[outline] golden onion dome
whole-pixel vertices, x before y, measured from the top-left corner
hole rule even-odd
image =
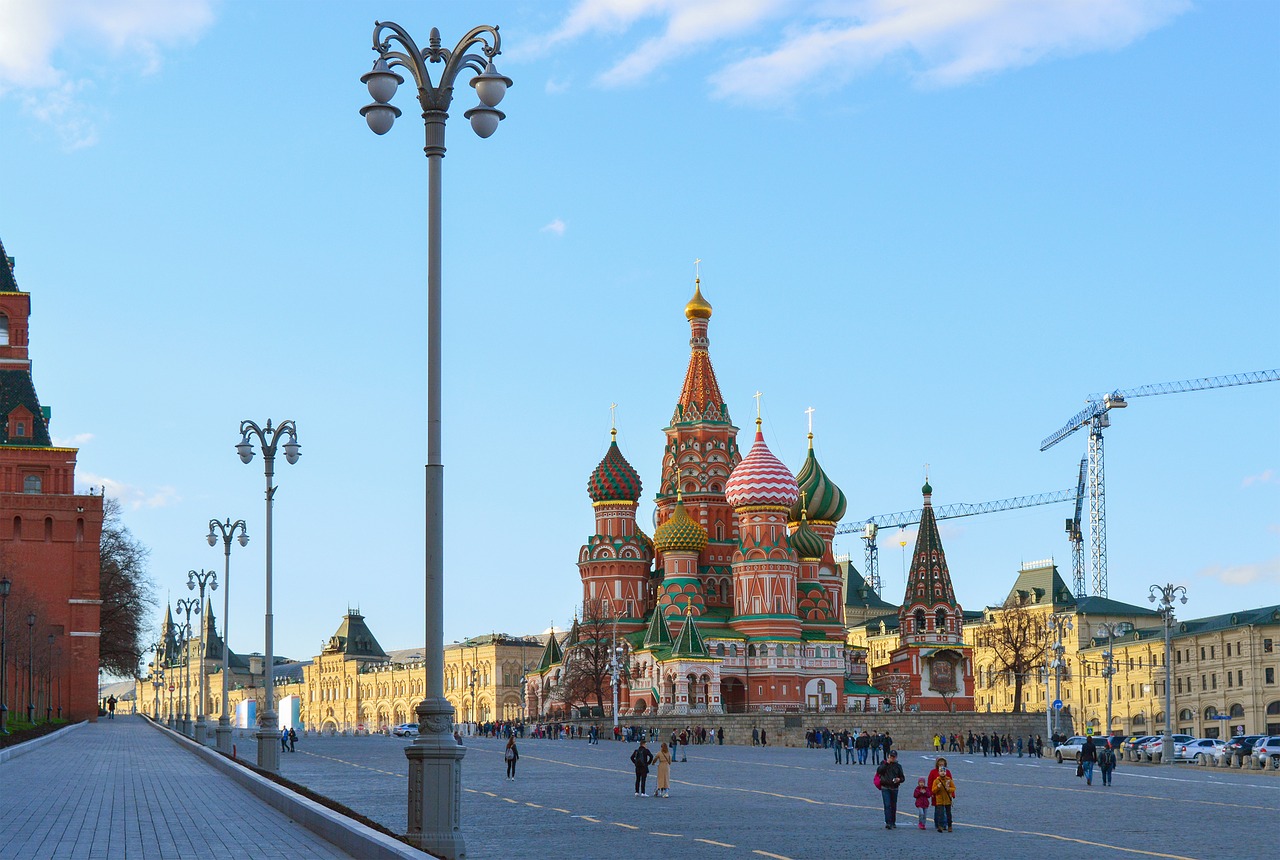
[[[656,529],[654,539],[656,549],[661,552],[700,552],[706,547],[709,537],[705,529],[691,518],[684,507],[682,501],[677,500],[676,506],[670,518]]]
[[[712,305],[700,294],[700,279],[695,281],[695,294],[687,304],[685,310],[686,318],[691,320],[696,318],[705,319],[709,319],[712,315]]]

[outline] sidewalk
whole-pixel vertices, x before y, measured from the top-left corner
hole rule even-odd
[[[0,766],[0,860],[23,858],[113,858],[222,858],[236,856],[308,858],[346,858],[350,856],[254,797],[245,789],[138,718],[124,717],[85,725]]]

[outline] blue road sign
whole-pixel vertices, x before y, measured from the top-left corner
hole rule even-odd
[[[1052,704],[1053,710],[1062,710],[1063,706],[1063,702],[1059,699],[1055,699]]]

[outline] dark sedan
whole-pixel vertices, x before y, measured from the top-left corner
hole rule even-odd
[[[1228,755],[1234,755],[1238,754],[1247,757],[1252,753],[1253,747],[1257,741],[1266,736],[1260,735],[1244,735],[1234,737],[1227,742],[1224,748],[1224,752]]]

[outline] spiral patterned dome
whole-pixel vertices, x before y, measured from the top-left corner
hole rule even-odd
[[[801,504],[807,507],[809,518],[816,521],[838,522],[846,512],[847,502],[845,495],[835,483],[831,481],[816,459],[812,446],[812,435],[810,433],[808,454],[797,476],[797,481],[803,499],[792,507],[790,516],[792,521],[799,521],[801,517]]]
[[[657,550],[664,553],[675,551],[680,552],[701,552],[707,545],[708,535],[705,529],[690,517],[681,501],[677,500],[675,508],[670,518],[656,529],[654,543]]]
[[[734,469],[727,482],[725,492],[726,500],[735,507],[754,506],[775,506],[790,509],[799,499],[799,489],[795,478],[786,467],[766,446],[758,420],[756,435],[750,452]]]
[[[611,431],[612,441],[605,456],[592,473],[588,482],[588,494],[594,502],[628,501],[637,503],[642,491],[642,483],[637,472],[621,453],[616,444],[616,429]]]
[[[800,559],[821,559],[826,549],[825,541],[810,527],[806,516],[802,513],[799,527],[789,537],[789,543]]]

